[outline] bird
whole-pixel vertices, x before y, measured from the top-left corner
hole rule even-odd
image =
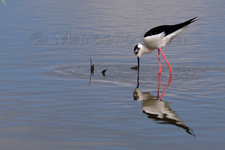
[[[158,74],[161,74],[161,70],[160,53],[161,53],[165,60],[169,68],[171,76],[172,74],[172,68],[170,65],[163,52],[162,49],[164,47],[168,44],[179,34],[190,24],[198,20],[198,17],[195,17],[191,19],[181,23],[173,25],[163,25],[155,27],[151,29],[147,32],[144,35],[143,39],[143,43],[139,43],[135,45],[134,49],[134,53],[137,58],[138,66],[138,71],[139,73],[140,63],[140,58],[143,53],[151,53],[155,50],[158,49],[158,53],[159,69]]]

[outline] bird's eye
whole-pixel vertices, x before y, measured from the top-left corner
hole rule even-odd
[[[138,54],[138,50],[137,51],[136,49],[135,54]]]
[[[136,48],[134,51],[135,54],[138,54],[139,50],[139,48]]]

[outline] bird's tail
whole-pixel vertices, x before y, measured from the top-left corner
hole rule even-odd
[[[186,26],[198,20],[199,20],[198,16],[197,16],[193,18],[187,21],[186,21],[183,23],[181,23],[185,25],[183,26]]]

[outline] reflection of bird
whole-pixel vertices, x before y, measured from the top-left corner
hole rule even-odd
[[[144,44],[138,43],[134,48],[134,54],[136,55],[138,62],[138,69],[139,67],[140,56],[143,54],[141,53],[150,53],[154,51],[156,49],[158,49],[159,70],[159,72],[157,73],[161,74],[160,51],[161,52],[170,70],[170,74],[172,74],[172,69],[164,54],[161,49],[169,43],[190,24],[196,21],[197,20],[196,18],[198,17],[195,17],[191,19],[182,23],[174,25],[164,25],[156,27],[151,29],[146,33],[145,34],[143,40]]]
[[[139,88],[139,80],[137,80],[137,86],[134,91],[133,94],[134,100],[141,101],[142,101],[142,109],[144,113],[148,115],[148,118],[154,119],[156,121],[161,121],[161,124],[171,124],[184,129],[188,133],[194,136],[196,136],[192,133],[192,129],[185,125],[183,122],[175,112],[175,111],[172,110],[167,102],[165,102],[158,98],[159,96],[156,97],[151,94],[148,92],[141,92]]]

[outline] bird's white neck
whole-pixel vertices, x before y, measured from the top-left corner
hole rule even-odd
[[[154,49],[150,49],[143,44],[143,53],[150,53],[154,51]]]

